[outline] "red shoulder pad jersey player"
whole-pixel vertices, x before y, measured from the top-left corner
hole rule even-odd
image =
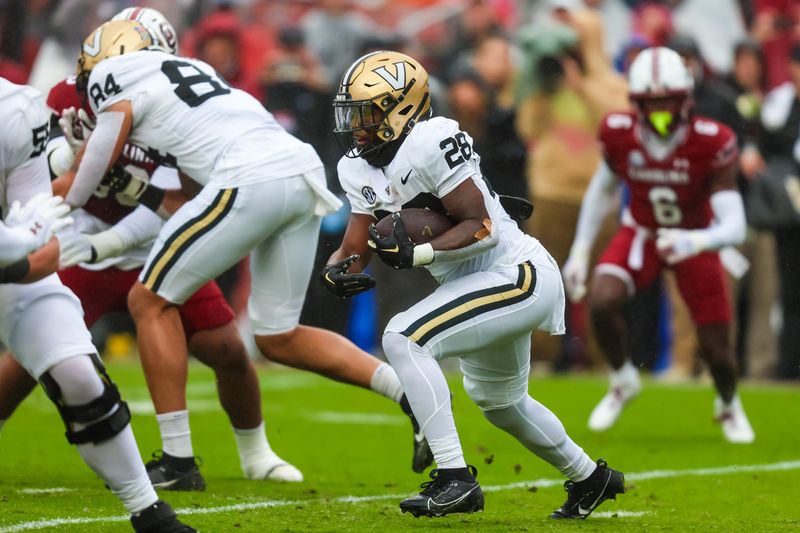
[[[629,74],[629,95],[635,111],[628,113],[612,113],[603,119],[598,136],[605,156],[592,179],[583,200],[576,235],[563,272],[567,293],[574,302],[585,296],[590,250],[602,221],[615,205],[623,182],[629,198],[622,212],[620,227],[596,265],[588,302],[599,346],[611,365],[610,390],[590,415],[589,428],[600,432],[613,426],[624,406],[640,392],[639,372],[631,363],[624,342],[625,333],[624,304],[638,291],[653,284],[665,268],[673,269],[680,293],[696,326],[702,357],[709,366],[718,393],[714,413],[722,425],[724,436],[731,442],[750,443],[755,437],[736,393],[737,369],[730,338],[731,306],[726,276],[718,250],[742,243],[747,230],[742,199],[736,187],[738,152],[736,136],[724,124],[692,114],[693,78],[680,56],[669,48],[657,47],[643,50],[632,63]]]

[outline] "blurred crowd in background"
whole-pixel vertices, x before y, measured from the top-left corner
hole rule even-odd
[[[0,0],[0,76],[14,82],[32,84],[44,93],[73,71],[81,41],[97,26],[128,5],[154,6],[170,20],[180,36],[180,54],[205,60],[232,84],[256,96],[291,133],[315,146],[326,165],[330,187],[337,191],[336,163],[341,155],[333,136],[331,104],[341,74],[358,57],[371,50],[396,49],[417,58],[430,71],[434,114],[455,118],[472,137],[484,171],[498,192],[530,198],[536,210],[525,229],[540,240],[563,267],[573,238],[582,196],[601,156],[596,140],[596,129],[605,113],[628,109],[625,70],[640,49],[657,44],[672,47],[686,59],[695,79],[695,111],[729,125],[738,135],[741,153],[739,181],[751,229],[743,250],[751,264],[748,274],[733,283],[737,307],[737,345],[741,374],[746,377],[800,379],[800,263],[800,4],[800,0],[160,0],[135,2],[118,0]],[[347,302],[334,299],[313,280],[302,322],[344,332],[367,349],[379,349],[379,333],[388,318],[434,288],[425,271],[388,272],[376,260],[371,267],[379,288]],[[636,363],[668,376],[685,377],[699,373],[693,328],[669,274],[659,284],[630,303],[630,343]],[[582,304],[568,304],[568,335],[561,337],[534,336],[533,358],[542,367],[562,371],[601,367]],[[320,268],[338,244],[347,219],[347,208],[324,221],[317,260]],[[235,309],[244,310],[248,274],[246,261],[220,279]],[[605,247],[616,223],[611,219],[597,243],[596,255]]]

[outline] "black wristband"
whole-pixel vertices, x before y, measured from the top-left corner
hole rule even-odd
[[[0,284],[11,283],[16,283],[25,278],[30,269],[30,264],[27,257],[9,265],[0,268]]]
[[[138,202],[157,214],[165,196],[165,190],[161,188],[148,184],[145,189],[139,197]]]

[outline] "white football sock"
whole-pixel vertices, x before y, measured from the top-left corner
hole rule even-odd
[[[119,498],[130,513],[136,513],[155,503],[158,498],[152,486],[139,454],[137,444],[129,423],[122,431],[111,438],[99,443],[86,443],[77,445],[78,452],[84,460],[106,483]],[[94,365],[88,355],[68,359],[58,364],[50,370],[50,376],[58,383],[64,404],[70,406],[85,405],[102,395],[105,387],[96,372]],[[119,407],[115,406],[108,413],[97,420],[101,420],[113,414]],[[87,425],[74,423],[75,430],[83,429]]]
[[[259,480],[268,479],[293,482],[302,481],[304,476],[297,468],[280,458],[271,448],[266,435],[264,421],[254,429],[245,429],[233,428],[239,454],[241,467],[246,478]]]
[[[438,468],[462,468],[466,466],[460,442],[453,418],[450,400],[450,391],[442,371],[435,359],[422,348],[406,337],[398,333],[388,331],[383,338],[384,351],[402,385],[417,420],[431,448]]]
[[[173,457],[186,458],[194,457],[191,439],[188,410],[182,410],[167,413],[157,414],[156,417],[161,435],[163,452]]]
[[[485,417],[493,424],[514,436],[529,450],[552,465],[573,481],[581,481],[589,477],[597,466],[586,453],[569,438],[562,423],[550,410],[526,394],[517,404],[504,408],[484,411]]]
[[[619,386],[638,386],[639,382],[639,370],[634,366],[630,360],[626,360],[622,367],[617,370],[611,369],[610,374],[610,382],[611,388]]]
[[[255,428],[245,429],[233,428],[234,435],[236,442],[242,468],[246,475],[250,466],[274,454],[269,444],[265,431],[265,425],[263,421]]]
[[[370,388],[374,391],[396,402],[400,402],[404,392],[401,383],[392,367],[385,363],[381,363],[377,368],[371,378],[370,384]]]

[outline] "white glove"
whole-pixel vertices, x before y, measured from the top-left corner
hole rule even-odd
[[[76,110],[73,106],[64,110],[61,117],[58,122],[70,147],[75,155],[87,140],[89,135],[95,127],[95,123],[83,109]]]
[[[59,259],[59,269],[62,270],[78,264],[91,262],[95,253],[88,239],[86,234],[75,232],[66,232],[58,236],[60,252]]]
[[[589,251],[584,249],[573,249],[570,253],[569,257],[562,270],[567,295],[572,302],[578,302],[582,300],[586,294],[587,290],[586,283],[589,266]]]
[[[657,232],[656,247],[659,254],[667,263],[671,265],[692,257],[708,249],[708,238],[705,230],[693,230],[660,228]]]
[[[54,234],[73,222],[72,217],[67,216],[71,209],[69,205],[64,203],[60,196],[52,196],[48,193],[43,192],[36,195],[28,201],[23,208],[19,201],[14,201],[5,220],[6,226],[23,228],[27,230],[34,236],[37,249],[47,243]]]
[[[110,229],[100,233],[91,235],[75,232],[71,232],[58,235],[60,248],[59,269],[65,269],[81,263],[96,263],[109,257],[119,255],[123,250],[122,241],[114,231]]]

